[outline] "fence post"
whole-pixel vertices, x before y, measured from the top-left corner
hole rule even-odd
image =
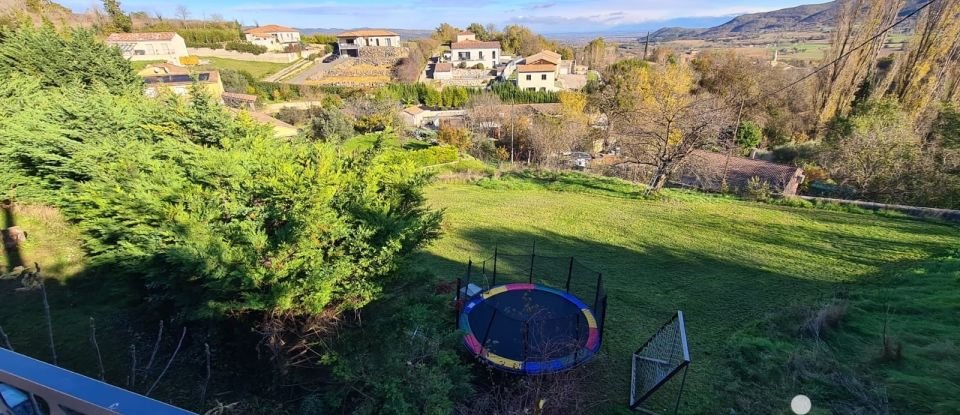
[[[499,248],[495,247],[494,261],[493,268],[493,274],[491,287],[496,286],[497,269],[498,253],[498,249]]]
[[[572,276],[572,272],[574,263],[574,257],[570,257],[570,260],[568,272],[568,276],[566,281],[565,288],[566,292],[569,293],[570,289],[570,285]]]
[[[596,290],[594,306],[594,310],[596,310],[598,305],[599,305],[599,301],[601,293],[602,283],[602,273],[598,273],[598,276]]]

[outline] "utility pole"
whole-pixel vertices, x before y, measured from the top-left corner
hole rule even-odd
[[[510,113],[511,121],[511,152],[510,156],[511,166],[514,162],[515,156],[514,137],[515,139],[515,125],[516,121],[514,117],[514,113],[515,103],[510,104],[511,109]]]
[[[745,99],[741,98],[740,108],[739,106],[737,121],[733,135],[732,141],[733,139],[732,145],[728,145],[727,151],[722,177],[721,190],[724,190],[727,186],[727,178],[728,168],[733,148],[736,146],[736,142],[741,121],[742,110],[744,105],[744,100]]]
[[[643,61],[647,59],[648,48],[650,39],[650,32],[648,31],[646,35],[646,39],[644,43]]]

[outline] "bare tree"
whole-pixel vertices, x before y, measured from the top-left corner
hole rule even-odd
[[[186,327],[184,327],[181,335],[177,345],[172,354],[170,358],[163,369],[149,389],[145,392],[144,396],[149,396],[151,392],[155,389],[164,376],[179,352],[182,346],[184,338],[185,338],[187,331]]]
[[[189,18],[191,14],[189,10],[186,6],[182,5],[177,5],[175,11],[175,15],[180,19],[183,26],[186,26],[186,22],[188,18]]]
[[[649,184],[652,192],[660,191],[685,158],[693,152],[717,141],[723,127],[729,123],[729,109],[722,106],[722,102],[704,93],[690,94],[694,84],[693,72],[685,66],[670,64],[645,71],[645,75],[640,77],[640,84],[629,110],[622,114],[618,123],[622,149],[625,157],[634,163],[652,168],[652,176]]]
[[[868,41],[894,22],[905,0],[845,0],[840,3],[836,27],[829,52],[825,57],[825,61],[839,60],[818,76],[819,92],[816,96],[816,106],[821,122],[825,122],[837,115],[846,115],[862,83],[872,76],[881,49],[885,40],[883,36],[879,36],[866,46],[857,50],[853,49]],[[845,58],[839,58],[849,53]]]
[[[90,339],[92,346],[93,346],[97,356],[98,365],[99,369],[99,377],[101,381],[104,381],[105,373],[103,361],[101,352],[97,341],[96,332],[95,320],[91,317],[89,320],[90,330],[91,330]]]

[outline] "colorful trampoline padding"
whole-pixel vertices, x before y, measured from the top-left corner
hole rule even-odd
[[[496,367],[506,371],[528,374],[540,374],[558,372],[572,368],[589,360],[598,353],[601,344],[600,331],[593,311],[577,297],[564,291],[540,285],[525,283],[514,283],[494,287],[471,298],[464,306],[459,319],[459,327],[465,332],[464,343],[467,349],[477,357]],[[496,354],[484,346],[475,334],[475,329],[470,323],[470,315],[478,306],[494,297],[512,291],[537,291],[558,296],[573,304],[580,312],[587,329],[586,341],[576,347],[575,352],[562,357],[546,360],[530,360],[522,361],[513,359]],[[485,328],[475,328],[480,330]]]

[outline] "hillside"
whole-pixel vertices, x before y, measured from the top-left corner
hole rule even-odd
[[[770,32],[816,32],[828,30],[832,27],[837,16],[840,4],[836,1],[827,3],[804,5],[767,12],[741,15],[721,25],[706,29],[672,28],[660,29],[651,36],[658,41],[686,39],[697,39],[710,40],[732,36],[744,36],[757,35]],[[901,11],[901,15],[906,15],[924,3],[926,0],[907,0],[905,7]]]

